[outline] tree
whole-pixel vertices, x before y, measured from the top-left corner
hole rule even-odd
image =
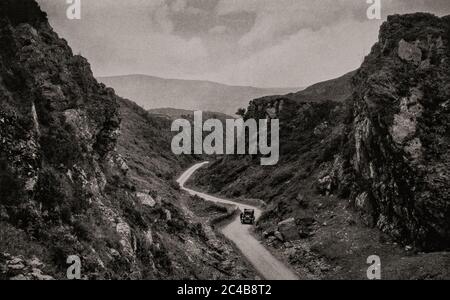
[[[237,112],[236,111],[236,115],[243,117],[245,117],[246,113],[246,109],[244,108],[239,108]]]

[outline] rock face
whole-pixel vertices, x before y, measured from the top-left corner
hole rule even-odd
[[[450,50],[449,46],[450,26],[450,18],[439,18],[425,14],[417,14],[402,16],[391,16],[381,29],[380,38],[354,78],[355,84],[354,136],[356,153],[354,163],[358,181],[356,205],[368,214],[372,214],[373,220],[381,230],[415,243],[427,249],[442,249],[450,246],[450,162],[449,158],[450,134],[450,118],[448,104],[450,97]]]
[[[90,247],[89,240],[99,238],[100,243],[109,241],[111,247],[123,251],[111,241],[120,240],[121,232],[112,230],[108,235],[105,230],[113,218],[119,218],[120,212],[110,206],[110,199],[105,190],[111,181],[111,175],[118,166],[107,158],[114,154],[120,124],[117,97],[112,90],[96,82],[87,61],[80,56],[74,56],[66,41],[59,38],[49,25],[45,15],[33,0],[1,1],[0,8],[0,164],[0,206],[4,213],[0,221],[5,229],[30,232],[30,238],[40,241],[40,245],[25,241],[29,248],[47,246],[49,255],[60,254],[49,263],[63,269],[67,256],[78,252],[85,261],[91,261],[93,265],[85,268],[86,276],[104,269],[103,261],[112,262],[105,254],[110,252],[107,246]],[[97,219],[96,225],[92,221],[93,217]],[[128,271],[133,267],[128,264]],[[65,273],[61,269],[60,276]]]

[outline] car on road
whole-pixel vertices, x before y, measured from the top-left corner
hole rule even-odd
[[[255,221],[255,211],[252,209],[245,209],[244,212],[242,212],[240,216],[241,222],[241,224],[246,224],[253,225]]]

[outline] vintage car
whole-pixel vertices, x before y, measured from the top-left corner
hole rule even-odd
[[[254,224],[255,220],[255,211],[252,209],[245,209],[244,212],[242,212],[240,216],[241,222],[243,224],[247,224],[251,225]]]

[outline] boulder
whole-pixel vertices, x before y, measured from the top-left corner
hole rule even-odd
[[[54,280],[54,278],[50,276],[46,275],[43,274],[41,270],[35,268],[31,274],[31,277],[32,275],[33,279],[43,281]]]
[[[272,227],[270,228],[269,228],[262,233],[263,237],[267,239],[268,238],[274,235],[274,234],[276,230],[276,228]]]
[[[10,279],[10,280],[15,281],[23,281],[30,280],[27,277],[21,274],[18,275],[11,278]]]
[[[166,219],[167,221],[171,221],[172,219],[172,215],[170,210],[166,209],[163,211],[165,211]]]
[[[409,43],[402,39],[401,41],[400,39],[399,45],[398,54],[401,59],[418,64],[421,62],[422,58],[422,52],[420,48],[414,44]]]
[[[296,224],[295,218],[290,218],[278,223],[278,230],[282,235],[286,241],[296,240],[300,239],[300,235]]]
[[[277,231],[274,233],[274,237],[278,240],[282,242],[284,242],[284,238],[281,232]]]
[[[146,206],[153,207],[156,205],[156,201],[148,194],[139,192],[135,194],[137,195],[136,196],[142,204]]]
[[[269,244],[272,244],[277,241],[277,238],[275,236],[271,236],[267,239]]]

